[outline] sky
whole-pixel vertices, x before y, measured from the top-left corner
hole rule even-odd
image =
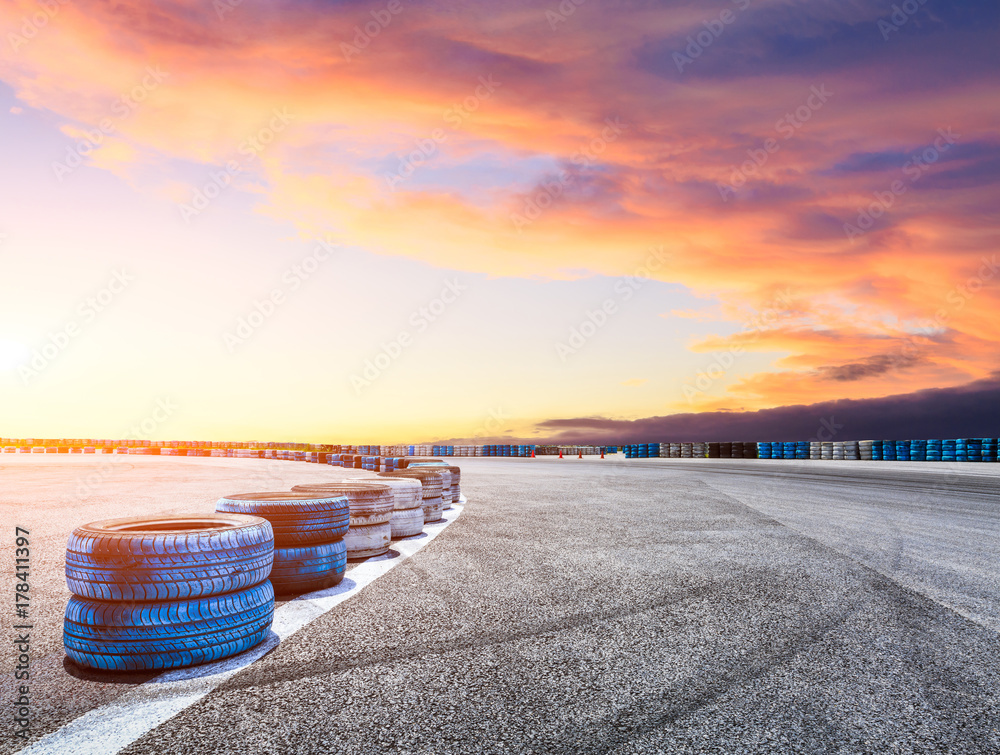
[[[278,440],[359,443],[603,440],[628,429],[661,435],[701,427],[692,417],[730,417],[743,434],[772,427],[741,423],[782,407],[807,407],[802,433],[838,401],[886,414],[876,431],[911,430],[887,406],[930,407],[944,395],[990,395],[999,367],[1000,6],[991,1],[733,0],[702,2],[338,2],[286,0],[7,1],[0,13],[0,436],[26,437]],[[985,414],[968,400],[955,403],[955,429],[982,425]]]

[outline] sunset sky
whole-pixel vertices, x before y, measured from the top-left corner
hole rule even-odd
[[[151,437],[372,442],[551,438],[555,421],[620,421],[694,412],[744,412],[845,399],[872,399],[995,381],[1000,370],[1000,6],[995,1],[729,0],[722,2],[389,2],[8,0],[0,5],[0,431],[3,437],[122,437],[161,407]]]

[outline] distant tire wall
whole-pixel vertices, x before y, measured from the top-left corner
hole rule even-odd
[[[875,439],[855,440],[765,441],[750,442],[738,441],[676,442],[653,444],[635,444],[623,446],[627,458],[659,457],[664,458],[759,459],[853,461],[904,461],[929,462],[1000,463],[1000,440],[996,437],[982,438],[879,440]]]

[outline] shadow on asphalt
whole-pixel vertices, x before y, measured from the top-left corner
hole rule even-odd
[[[87,668],[78,664],[68,657],[64,655],[63,668],[68,674],[78,679],[101,684],[113,684],[140,685],[152,679],[160,674],[163,670],[135,671],[131,672],[113,671],[104,671]]]

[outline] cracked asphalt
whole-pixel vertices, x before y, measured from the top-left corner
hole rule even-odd
[[[911,463],[702,460],[608,460],[459,459],[468,504],[460,517],[432,543],[205,697],[123,750],[128,753],[824,753],[1000,753],[1000,590],[995,556],[1000,552],[1000,465],[940,465]],[[77,712],[113,698],[121,682],[80,682],[59,666],[39,682],[39,695],[73,679]],[[327,472],[310,465],[275,462],[290,479],[319,479]],[[242,460],[211,467],[232,478]],[[167,459],[148,467],[169,482]],[[54,712],[49,731],[72,714]],[[129,501],[121,496],[116,505],[125,515]]]

